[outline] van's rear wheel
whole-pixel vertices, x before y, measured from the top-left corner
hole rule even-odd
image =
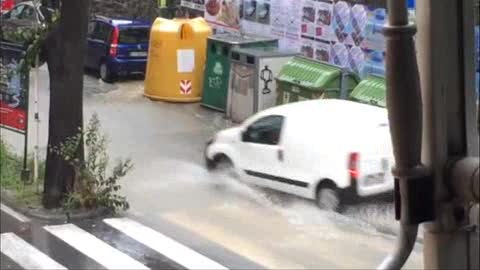
[[[337,188],[331,185],[327,185],[320,187],[317,191],[317,195],[316,202],[318,207],[323,210],[330,211],[340,211],[341,207],[341,201],[339,193]]]

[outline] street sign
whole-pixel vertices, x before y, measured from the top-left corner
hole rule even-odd
[[[24,47],[14,44],[1,42],[0,45],[0,107],[0,127],[2,127],[25,135],[27,131],[28,105],[29,73],[21,72],[20,69],[19,64],[25,53]]]

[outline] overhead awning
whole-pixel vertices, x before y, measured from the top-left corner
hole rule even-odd
[[[370,75],[359,83],[356,88],[352,91],[350,95],[350,99],[364,103],[375,105],[381,107],[386,107],[386,87],[385,78],[373,75]]]
[[[296,57],[282,67],[282,69],[277,77],[277,81],[285,82],[315,91],[316,90],[320,90],[328,87],[333,84],[337,80],[339,80],[342,70],[338,67],[322,63],[301,57]]]

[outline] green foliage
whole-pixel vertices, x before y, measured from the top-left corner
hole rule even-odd
[[[98,116],[94,114],[84,132],[80,132],[76,135],[69,138],[64,142],[56,146],[52,147],[52,151],[60,156],[74,168],[76,175],[76,182],[72,191],[70,191],[64,203],[64,208],[68,210],[81,208],[88,209],[94,209],[100,207],[104,207],[114,211],[129,209],[129,204],[124,196],[117,195],[121,188],[118,183],[120,179],[126,175],[133,167],[130,160],[118,160],[110,175],[107,174],[109,159],[107,151],[108,142],[106,136],[100,132],[101,126]],[[81,162],[76,156],[79,146],[83,141],[85,148],[85,160]]]
[[[20,176],[21,171],[23,168],[23,162],[20,156],[16,155],[12,150],[10,146],[0,139],[0,186],[3,188],[14,192],[18,202],[28,207],[39,207],[41,204],[41,189],[36,188],[43,186],[43,178],[38,179],[39,183],[31,184],[22,183]],[[45,161],[40,161],[38,166],[39,172],[39,176],[43,176],[45,169]],[[28,159],[28,167],[33,171],[33,159],[30,155]]]
[[[13,152],[11,148],[2,140],[0,138],[0,183],[1,187],[8,189],[13,189],[17,187],[20,181],[20,173],[22,169],[22,165],[21,158]]]
[[[48,35],[57,24],[61,15],[57,9],[45,24],[39,25],[36,27],[10,27],[2,25],[0,28],[0,39],[19,44],[23,44],[26,48],[25,57],[20,61],[19,66],[19,70],[22,72],[28,72],[31,67],[35,65],[36,57],[40,54],[42,46],[44,43]],[[34,5],[41,5],[39,0],[34,0]]]

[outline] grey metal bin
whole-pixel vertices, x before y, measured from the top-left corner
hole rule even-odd
[[[226,115],[234,122],[240,122],[257,112],[276,105],[277,94],[275,77],[277,76],[284,64],[299,53],[288,51],[282,51],[276,48],[238,48],[231,51],[231,64],[230,79]]]

